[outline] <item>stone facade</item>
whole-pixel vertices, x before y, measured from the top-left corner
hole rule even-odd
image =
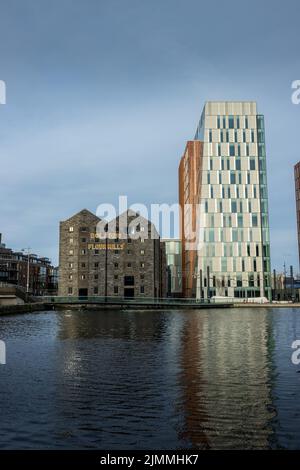
[[[134,297],[161,297],[165,295],[165,261],[161,242],[154,226],[148,221],[134,212],[128,211],[107,224],[87,210],[83,210],[66,221],[60,223],[60,257],[59,296],[103,296]]]

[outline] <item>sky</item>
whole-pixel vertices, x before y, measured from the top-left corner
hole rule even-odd
[[[282,271],[284,262],[298,270],[298,261],[293,166],[300,159],[299,142],[300,106],[291,103],[292,81],[300,79],[300,56],[299,35],[300,2],[296,0],[266,2],[262,1],[136,0],[0,0],[0,79],[5,81],[7,89],[7,104],[0,106],[0,231],[7,246],[17,250],[29,246],[33,252],[58,262],[58,245],[59,223],[85,207],[94,213],[100,203],[117,204],[118,195],[128,195],[128,203],[176,203],[178,199],[177,169],[187,140],[192,140],[205,100],[257,100],[259,113],[265,114],[272,267]]]

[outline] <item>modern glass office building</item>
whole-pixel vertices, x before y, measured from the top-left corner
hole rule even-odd
[[[180,202],[182,209],[181,232],[183,251],[184,292],[186,286],[193,286],[189,293],[198,297],[225,296],[245,298],[250,297],[271,297],[270,274],[270,252],[265,140],[264,117],[257,113],[257,106],[255,102],[207,102],[204,107],[194,140],[189,142],[181,161],[179,173]],[[196,228],[196,244],[190,244],[186,238],[187,222]],[[196,193],[197,207],[185,207],[185,201],[191,200],[191,193]],[[201,142],[192,154],[186,150],[191,147],[191,142]],[[192,175],[191,166],[187,163],[191,160],[198,160],[194,167],[197,173]],[[190,250],[196,252],[196,256],[191,256]]]
[[[167,289],[167,296],[172,297],[182,297],[182,253],[181,240],[177,239],[163,239],[162,242],[164,243],[166,256],[167,278],[167,283],[166,281]]]

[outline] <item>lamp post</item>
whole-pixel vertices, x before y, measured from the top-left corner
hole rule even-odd
[[[21,250],[23,252],[26,254],[27,254],[27,268],[26,285],[26,300],[28,301],[29,292],[30,280],[30,252],[31,248],[29,247],[26,248]]]

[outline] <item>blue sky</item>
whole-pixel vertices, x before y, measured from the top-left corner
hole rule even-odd
[[[284,262],[293,263],[298,271],[293,166],[300,159],[299,144],[300,107],[291,103],[291,82],[300,78],[299,24],[300,2],[295,0],[266,2],[174,0],[0,0],[0,78],[7,84],[7,104],[0,107],[0,229],[8,246],[18,249],[29,245],[38,254],[51,257],[57,263],[59,222],[85,207],[94,211],[101,202],[116,203],[118,194],[128,194],[129,203],[177,203],[177,168],[187,140],[192,138],[205,100],[257,100],[260,113],[265,114],[268,169],[272,265],[281,270]]]

